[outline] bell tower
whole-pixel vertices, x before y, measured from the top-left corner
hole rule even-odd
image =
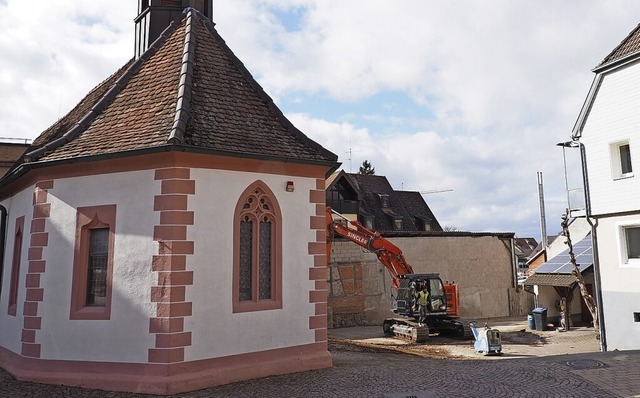
[[[135,19],[135,57],[137,58],[149,48],[152,44],[177,16],[181,14],[185,8],[191,7],[199,11],[212,21],[213,17],[213,0],[138,0],[138,15]]]

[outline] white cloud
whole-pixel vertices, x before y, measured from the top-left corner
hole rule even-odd
[[[133,56],[133,21],[136,5],[124,0],[79,2],[68,0],[55,1],[35,0],[28,3],[12,0],[0,5],[0,25],[4,28],[0,39],[0,88],[3,94],[0,104],[0,120],[1,136],[33,138],[69,110],[93,87]]]

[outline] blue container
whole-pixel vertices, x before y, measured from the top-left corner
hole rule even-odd
[[[547,308],[541,307],[537,307],[539,308],[536,308],[532,311],[535,322],[535,329],[539,331],[543,331],[546,330],[547,320]]]
[[[534,330],[535,328],[535,323],[533,314],[528,314],[527,319],[528,327],[529,329]]]

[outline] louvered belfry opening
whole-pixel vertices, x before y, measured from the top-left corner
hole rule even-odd
[[[138,15],[135,20],[135,58],[140,57],[172,22],[177,17],[182,13],[184,9],[190,7],[197,10],[211,20],[213,20],[213,0],[138,0]]]

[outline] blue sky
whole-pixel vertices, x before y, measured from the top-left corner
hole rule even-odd
[[[442,225],[467,231],[510,232],[540,240],[540,226],[536,172],[543,172],[548,234],[557,234],[566,199],[561,150],[555,144],[568,139],[594,75],[591,71],[640,21],[640,2],[629,0],[568,0],[560,2],[549,0],[393,0],[214,0],[214,17],[218,31],[288,118],[306,134],[338,155],[346,171],[355,170],[366,159],[398,189],[424,191],[445,190],[424,196]],[[0,38],[0,126],[3,137],[33,138],[73,107],[85,94],[133,56],[134,0],[55,1],[33,0],[26,12],[22,0],[0,0],[0,26],[6,28]],[[579,180],[576,159],[569,154],[570,180]]]

